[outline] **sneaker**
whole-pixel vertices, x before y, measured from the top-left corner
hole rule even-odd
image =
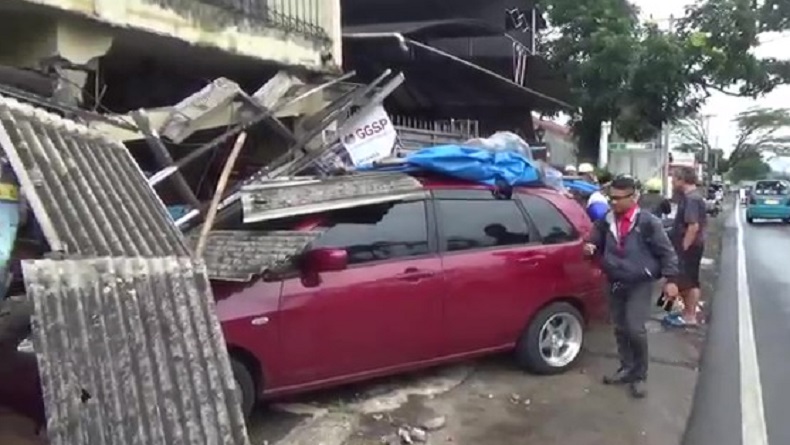
[[[605,376],[603,379],[603,383],[607,385],[618,385],[628,383],[632,380],[630,373],[626,368],[620,368],[613,374],[609,376]]]
[[[680,313],[672,313],[666,315],[662,320],[662,324],[665,326],[681,328],[686,326],[687,323]]]
[[[647,388],[645,380],[637,380],[630,383],[630,392],[633,398],[640,399],[647,397]]]

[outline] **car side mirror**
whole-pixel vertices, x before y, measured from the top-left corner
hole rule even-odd
[[[323,272],[328,272],[345,270],[348,266],[348,254],[345,249],[331,248],[318,248],[306,252],[304,258],[303,264],[306,271],[315,274]]]

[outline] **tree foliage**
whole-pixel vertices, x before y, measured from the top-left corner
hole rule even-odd
[[[689,148],[693,147],[696,149],[689,151],[710,150],[716,148],[711,140],[710,128],[709,124],[708,117],[696,113],[678,121],[673,127],[673,133],[682,141],[682,145]]]
[[[785,144],[787,137],[780,134],[783,130],[790,130],[790,109],[755,108],[743,112],[737,115],[734,121],[738,128],[738,132],[734,147],[729,160],[730,164],[734,166],[739,160],[755,156],[760,157],[762,152],[767,150],[774,151],[779,147]]]
[[[728,169],[728,164],[723,150],[717,146],[710,134],[710,129],[708,117],[696,113],[678,122],[673,126],[673,132],[676,137],[680,139],[681,143],[673,148],[674,150],[691,153],[695,153],[697,161],[710,166],[712,170],[719,174],[725,173]],[[705,153],[707,153],[707,159],[705,159]]]
[[[644,140],[657,134],[663,124],[694,114],[715,90],[732,95],[757,97],[790,80],[790,69],[785,61],[758,59],[751,51],[758,43],[758,32],[786,29],[789,25],[787,19],[779,19],[768,13],[774,6],[767,6],[770,1],[759,5],[751,0],[702,0],[687,9],[685,15],[663,30],[653,23],[639,22],[637,8],[627,0],[541,0],[545,6],[547,19],[554,32],[544,43],[547,56],[559,71],[565,73],[580,112],[574,118],[573,127],[579,140],[580,154],[588,158],[596,157],[602,121],[613,121],[618,134],[633,140]],[[772,0],[776,7],[790,9],[786,0]]]
[[[766,178],[769,174],[771,170],[768,164],[764,162],[760,156],[748,156],[732,165],[729,174],[729,179],[736,183],[745,180],[757,180]]]

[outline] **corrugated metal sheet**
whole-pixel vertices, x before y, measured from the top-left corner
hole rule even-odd
[[[209,277],[216,280],[240,282],[248,282],[268,269],[281,265],[303,251],[306,246],[320,235],[321,231],[274,231],[270,232],[236,231],[211,231],[208,237],[204,257]],[[190,241],[195,245],[199,236],[196,234],[190,237]]]
[[[125,146],[83,126],[20,102],[0,96],[0,146],[9,158],[34,213],[49,243],[52,250],[84,256],[189,256],[188,251],[181,233],[173,224],[160,199],[149,186],[143,174]]]
[[[279,218],[337,209],[399,200],[410,195],[423,192],[423,187],[417,179],[403,173],[374,173],[332,177],[324,179],[297,179],[290,182],[279,180],[245,186],[242,190],[243,218],[245,223],[250,223]]]
[[[52,445],[204,445],[248,445],[240,404],[218,321],[207,296],[211,295],[205,270],[187,258],[170,258],[126,259],[42,260],[24,262],[23,266],[26,286],[35,308],[33,341],[38,358],[48,421],[48,432]]]

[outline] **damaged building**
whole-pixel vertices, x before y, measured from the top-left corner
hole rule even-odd
[[[256,0],[241,2],[232,0],[8,0],[0,6],[1,37],[0,62],[6,72],[0,79],[4,83],[26,87],[44,96],[55,96],[63,102],[81,103],[90,108],[100,103],[104,111],[125,112],[136,109],[171,105],[204,86],[210,80],[223,75],[244,85],[256,87],[282,67],[291,67],[307,72],[320,73],[339,72],[342,59],[340,31],[340,6],[338,1]]]
[[[125,141],[143,170],[152,173],[191,154],[199,145],[213,140],[240,119],[236,90],[252,94],[281,72],[289,77],[279,84],[282,90],[300,84],[304,90],[336,79],[342,71],[341,17],[339,0],[254,0],[242,2],[231,0],[10,0],[0,5],[0,33],[4,34],[0,46],[0,92],[41,105],[78,120],[111,137]],[[279,106],[272,117],[279,119],[279,127],[260,126],[250,129],[246,148],[234,174],[235,179],[248,176],[294,144],[292,132],[298,126],[297,118],[324,109],[330,101],[321,91]],[[228,153],[227,144],[216,144],[212,150],[203,151],[204,162],[183,163],[179,179],[166,181],[156,188],[167,204],[195,206],[211,197],[221,164]],[[190,130],[164,142],[166,154],[149,152],[144,127],[158,132],[184,116],[173,117],[185,109],[173,107],[213,83],[220,91],[212,97],[211,112],[198,111],[188,116]],[[185,180],[194,197],[185,197],[183,192]],[[133,112],[143,109],[145,116],[135,116]],[[241,105],[269,106],[252,102]]]

